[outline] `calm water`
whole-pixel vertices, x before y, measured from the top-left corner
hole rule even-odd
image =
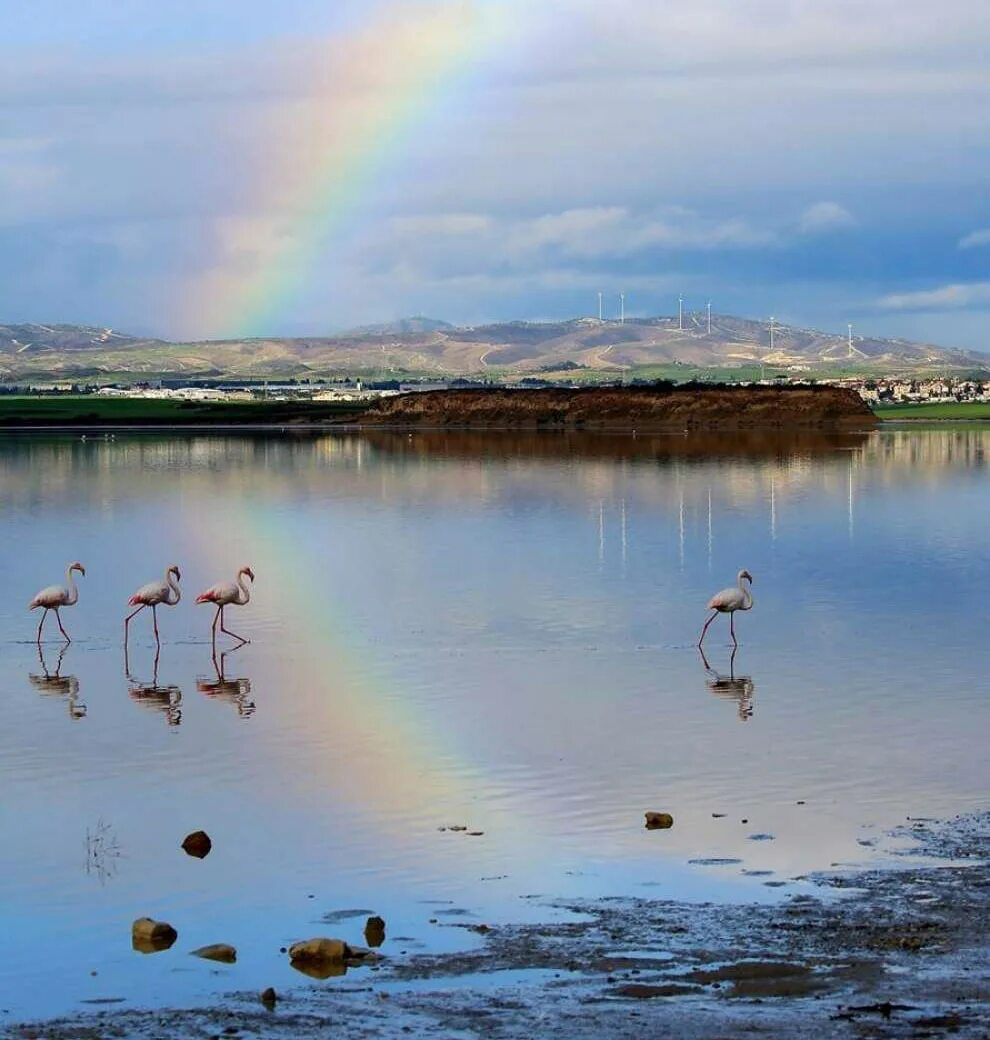
[[[12,1018],[85,1006],[80,1001],[125,997],[127,1005],[183,1003],[232,989],[313,984],[289,968],[279,946],[321,932],[360,942],[365,910],[387,919],[386,953],[467,946],[473,935],[455,924],[546,918],[537,896],[635,894],[692,899],[780,899],[799,889],[802,871],[885,856],[883,830],[910,815],[942,815],[982,806],[988,780],[990,636],[987,603],[990,432],[970,428],[797,439],[393,434],[298,437],[9,437],[0,439],[0,659],[1,1007]],[[253,642],[213,662],[209,640],[210,608],[193,605],[194,593],[248,563],[258,575],[249,607],[229,610],[228,624]],[[86,564],[79,605],[63,613],[74,644],[45,643],[40,660],[27,601],[75,558]],[[174,561],[182,567],[185,599],[159,616],[164,640],[156,672],[149,617],[136,618],[126,671],[120,628],[128,595]],[[707,598],[744,566],[754,574],[755,610],[739,617],[740,650],[732,663],[723,618],[709,632],[707,670],[695,647]],[[148,956],[131,951],[130,922],[143,914],[170,920],[180,935],[171,951]],[[238,965],[223,967],[187,956],[190,949],[220,940],[238,946]],[[214,852],[201,862],[180,852],[182,836],[201,827],[213,836]],[[672,811],[673,830],[645,832],[644,809]],[[702,857],[739,860],[718,866],[689,863]],[[438,830],[460,824],[483,835]]]

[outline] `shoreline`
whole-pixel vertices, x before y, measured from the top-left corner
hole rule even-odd
[[[690,1040],[746,1034],[773,1037],[986,1037],[990,1021],[990,811],[940,822],[913,820],[890,833],[915,840],[903,863],[809,876],[822,895],[801,892],[778,904],[691,904],[640,898],[543,901],[547,908],[579,915],[567,922],[473,928],[483,936],[480,948],[461,953],[386,955],[377,966],[350,971],[347,978],[287,991],[269,1011],[254,993],[232,993],[195,1008],[86,1012],[44,1022],[0,1023],[0,1037],[37,1040],[149,1040],[165,1036],[203,1038],[249,1032],[262,1040],[316,1039],[342,1027],[354,1038],[459,1035],[526,1040],[537,1032],[556,1031],[575,1040],[649,1035]],[[934,859],[932,864],[910,862],[918,853]]]

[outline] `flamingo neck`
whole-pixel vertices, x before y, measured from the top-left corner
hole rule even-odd
[[[170,595],[167,600],[169,605],[175,605],[181,600],[181,592],[173,571],[170,568],[165,574],[166,583],[174,596]]]
[[[250,599],[250,588],[245,584],[243,572],[239,572],[237,578],[237,583],[240,590],[237,601],[238,605],[244,605],[248,603]]]
[[[742,610],[748,610],[752,608],[753,604],[753,598],[747,582],[745,578],[740,577],[738,581],[738,585],[743,595],[743,603]]]
[[[68,567],[66,573],[68,596],[65,605],[73,605],[77,602],[78,596],[78,590],[74,580],[72,567]]]

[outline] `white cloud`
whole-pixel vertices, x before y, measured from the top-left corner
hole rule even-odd
[[[943,310],[990,305],[990,281],[951,284],[933,289],[886,295],[877,302],[880,307],[891,310]]]
[[[809,235],[827,233],[845,229],[855,225],[856,221],[852,214],[844,207],[832,201],[820,201],[807,208],[800,216],[797,226],[798,233]]]
[[[965,249],[990,245],[990,228],[976,229],[959,240],[958,247],[961,249]]]

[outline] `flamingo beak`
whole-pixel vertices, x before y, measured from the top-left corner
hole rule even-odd
[[[80,564],[76,564],[77,568],[81,575],[85,576],[86,572],[84,567]]]
[[[255,579],[254,571],[249,568],[246,571],[246,572],[252,581],[252,583]]]
[[[173,571],[177,580],[181,580],[181,574],[179,569],[177,566],[172,568]]]

